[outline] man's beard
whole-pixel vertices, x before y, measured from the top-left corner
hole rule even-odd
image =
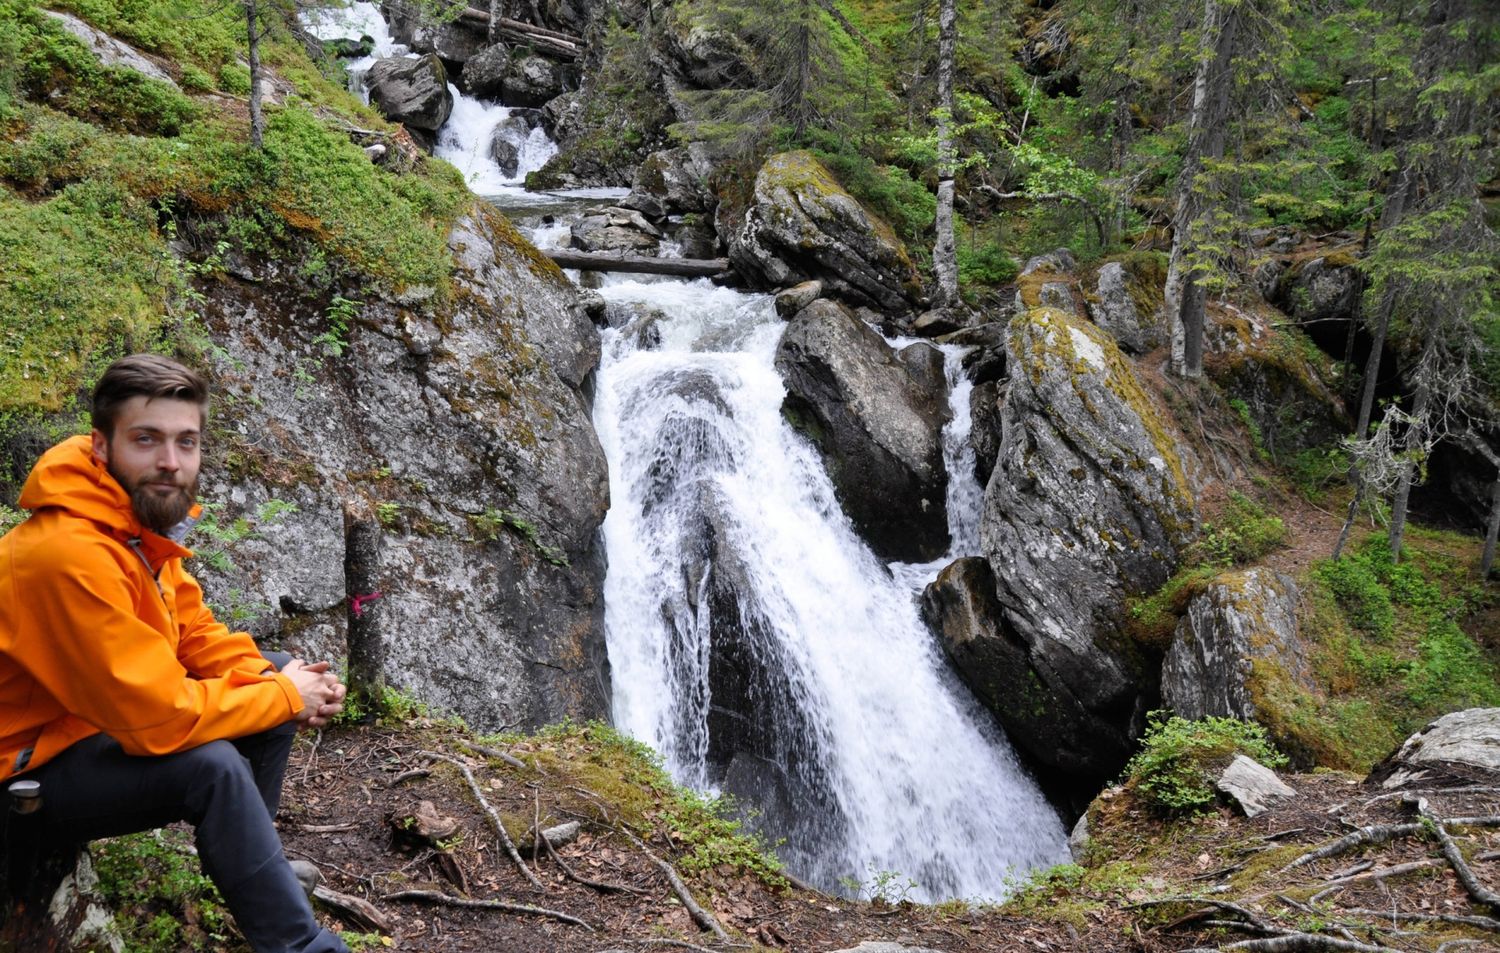
[[[164,495],[149,485],[152,481],[175,483],[177,478],[169,474],[159,473],[145,478],[132,486],[111,468],[111,472],[129,494],[134,513],[145,527],[159,534],[163,534],[186,519],[196,499],[198,484],[196,479],[189,486],[179,486],[171,493]]]

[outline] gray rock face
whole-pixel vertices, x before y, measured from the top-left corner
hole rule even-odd
[[[865,210],[810,153],[798,151],[774,155],[766,161],[756,178],[753,202],[737,230],[721,222],[720,235],[728,235],[729,256],[734,267],[752,281],[768,288],[786,287],[811,278],[823,278],[830,293],[894,313],[911,310],[920,298],[920,280],[891,228]]]
[[[421,130],[436,132],[450,115],[453,103],[452,95],[448,89],[446,71],[437,55],[429,54],[420,58],[388,57],[377,60],[367,73],[365,81],[369,89],[371,101],[388,120]]]
[[[181,89],[168,73],[133,47],[117,39],[70,14],[48,10],[41,10],[44,14],[55,19],[63,29],[80,40],[91,50],[104,66],[126,68],[152,79],[165,83],[176,89]]]
[[[749,65],[754,56],[745,41],[731,31],[721,29],[690,12],[691,8],[673,7],[671,19],[666,29],[660,32],[658,40],[663,52],[663,62],[674,74],[691,85],[703,89],[716,89],[753,87],[758,82],[754,71]]]
[[[1258,663],[1280,666],[1291,678],[1313,688],[1305,651],[1298,633],[1296,610],[1300,595],[1293,578],[1261,567],[1219,576],[1191,602],[1177,628],[1163,664],[1161,689],[1164,702],[1179,716],[1194,720],[1212,716],[1254,720],[1258,714],[1250,684],[1252,669]]]
[[[504,44],[497,44],[487,47],[464,62],[460,75],[463,86],[473,96],[487,98],[497,98],[501,95],[504,78],[511,62],[510,48]]]
[[[519,150],[514,141],[507,137],[497,128],[491,142],[490,155],[506,178],[514,178],[519,168]]]
[[[970,556],[951,563],[923,593],[921,610],[962,680],[1004,727],[1007,737],[1036,764],[1070,777],[1107,775],[1114,761],[1101,761],[1096,750],[1128,746],[1129,740],[1118,727],[1111,728],[1108,738],[1096,735],[1094,721],[1073,694],[1042,683],[1036,676],[1031,647],[1009,628],[996,594],[995,578],[986,559]]]
[[[1230,797],[1247,817],[1254,818],[1268,811],[1281,802],[1296,797],[1296,791],[1281,781],[1274,771],[1243,755],[1237,755],[1215,783],[1216,789]]]
[[[714,200],[706,185],[707,174],[693,159],[688,148],[678,148],[652,153],[637,167],[630,194],[620,203],[625,207],[635,209],[656,221],[671,215],[706,212],[712,208]]]
[[[572,246],[588,252],[607,251],[651,255],[656,253],[662,233],[643,218],[640,213],[624,209],[607,209],[600,214],[586,216],[570,227]]]
[[[1456,781],[1472,781],[1491,783],[1500,778],[1500,709],[1469,709],[1443,715],[1407,739],[1399,749],[1372,770],[1366,783],[1377,783],[1387,789]]]
[[[1332,319],[1349,319],[1355,314],[1362,285],[1359,271],[1352,262],[1320,257],[1292,264],[1279,279],[1273,302],[1300,323]]]
[[[461,19],[434,25],[415,13],[407,16],[398,5],[387,5],[385,11],[393,38],[416,53],[435,54],[451,62],[462,64],[490,45],[485,26]]]
[[[540,109],[543,124],[552,138],[560,142],[574,138],[581,120],[582,110],[582,95],[576,91],[562,94],[545,103]]]
[[[997,594],[1006,622],[1027,646],[1038,681],[1050,691],[1073,698],[1083,719],[1057,729],[1071,736],[1097,738],[1095,764],[1122,764],[1129,751],[1122,739],[1139,728],[1155,674],[1142,671],[1128,646],[1112,640],[1126,591],[1151,592],[1167,580],[1194,526],[1195,516],[1186,473],[1171,436],[1113,341],[1097,329],[1059,311],[1035,309],[1011,321],[1006,357],[1012,373],[1002,401],[1002,440],[995,468],[986,489],[980,539],[997,581]]]
[[[318,658],[344,656],[343,504],[365,500],[383,521],[380,598],[366,605],[387,635],[389,681],[486,729],[551,723],[563,717],[602,717],[609,709],[609,682],[602,621],[603,555],[598,533],[609,500],[606,464],[581,393],[599,359],[597,337],[561,273],[534,253],[501,215],[482,212],[460,222],[447,239],[457,263],[452,297],[441,301],[418,287],[382,298],[366,288],[342,291],[362,302],[337,355],[314,339],[328,325],[319,299],[285,292],[298,280],[296,267],[260,262],[252,281],[216,281],[205,286],[207,323],[223,354],[211,369],[218,393],[203,498],[223,504],[225,521],[246,514],[257,530],[230,551],[231,571],[195,564],[212,603],[237,606],[256,638]],[[297,510],[272,522],[256,516],[272,498]]]
[[[1003,431],[1001,416],[1001,385],[993,380],[974,385],[970,399],[971,428],[970,441],[975,453],[975,471],[977,480],[982,487],[988,484],[999,452]]]
[[[1094,322],[1111,334],[1124,352],[1140,354],[1150,351],[1164,343],[1164,329],[1154,313],[1142,314],[1132,297],[1129,286],[1129,277],[1121,262],[1110,262],[1100,269],[1097,282],[1097,302],[1090,302],[1089,313]]]
[[[941,555],[948,546],[945,496],[947,477],[943,466],[940,435],[947,413],[944,392],[923,387],[882,338],[844,307],[820,298],[790,320],[774,360],[788,388],[782,412],[819,447],[845,510],[872,548],[884,558],[923,562]]]
[[[503,74],[501,97],[506,105],[529,107],[540,107],[565,91],[564,75],[555,62],[539,55],[518,55],[512,54]]]

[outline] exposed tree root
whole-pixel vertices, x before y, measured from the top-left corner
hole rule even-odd
[[[1363,845],[1383,843],[1400,836],[1418,833],[1422,830],[1422,824],[1406,823],[1404,824],[1374,825],[1360,828],[1322,847],[1301,855],[1280,869],[1277,873],[1284,873],[1293,869],[1318,860],[1340,855]]]
[[[720,941],[729,942],[729,937],[717,920],[697,903],[686,886],[670,863],[651,852],[644,842],[623,826],[616,829],[633,843],[645,856],[663,872],[680,900],[692,918],[702,929],[711,931]]]
[[[497,813],[485,797],[472,772],[466,764],[450,756],[430,751],[420,751],[419,756],[452,764],[459,768],[469,787],[484,811],[494,832],[500,840],[513,863],[522,873],[536,890],[544,890],[543,886],[521,857]]]
[[[594,933],[596,929],[583,920],[562,912],[530,905],[491,900],[481,900],[453,897],[436,891],[418,890],[404,890],[383,895],[382,899],[389,901],[403,900],[428,902],[472,909],[483,909],[543,917],[582,927]]]
[[[464,741],[462,746],[468,748],[485,757],[500,760],[513,767],[524,770],[529,767],[524,761],[500,749],[468,741]]]
[[[1356,916],[1366,916],[1376,919],[1384,918],[1396,922],[1437,922],[1468,926],[1500,932],[1500,920],[1487,917],[1440,914],[1411,913],[1357,908],[1350,908],[1342,912]]]
[[[1243,951],[1247,953],[1323,953],[1327,951],[1338,951],[1342,953],[1400,953],[1392,947],[1372,945],[1315,934],[1301,933],[1288,933],[1280,936],[1239,941],[1216,948],[1194,948],[1181,953],[1212,953],[1216,951]]]
[[[1311,897],[1310,902],[1315,904],[1325,897],[1355,883],[1382,880],[1434,867],[1435,863],[1429,859],[1401,864],[1348,876],[1333,882],[1326,888]]]
[[[549,855],[568,879],[579,884],[601,892],[614,893],[618,892],[644,896],[648,892],[630,886],[590,880],[576,873],[558,854],[552,844],[550,839],[539,831],[535,834],[538,841],[544,844]]]
[[[1480,883],[1463,857],[1456,843],[1446,830],[1445,825],[1459,821],[1439,818],[1432,813],[1425,799],[1417,801],[1418,813],[1431,823],[1434,835],[1438,840],[1445,857],[1473,901],[1493,911],[1500,911],[1500,896]]]

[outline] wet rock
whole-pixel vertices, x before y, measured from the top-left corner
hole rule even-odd
[[[776,365],[788,387],[782,413],[819,447],[846,513],[876,553],[887,559],[926,561],[941,555],[948,546],[945,493],[947,478],[943,465],[940,434],[947,415],[945,390],[925,387],[876,332],[834,301],[820,298],[790,321],[776,353]]]
[[[314,658],[344,653],[341,616],[322,614],[287,617],[275,608],[286,594],[291,605],[313,608],[344,603],[343,561],[343,504],[352,497],[377,498],[391,505],[381,564],[388,584],[366,610],[378,613],[388,638],[386,676],[392,683],[484,730],[603,716],[609,708],[608,662],[603,637],[603,555],[598,534],[608,505],[608,474],[584,395],[599,358],[598,334],[575,305],[573,287],[500,215],[481,206],[452,229],[446,242],[455,259],[452,297],[440,302],[421,287],[344,289],[362,304],[337,358],[313,339],[326,324],[326,292],[296,285],[300,269],[262,258],[253,280],[223,279],[205,288],[204,321],[224,355],[209,367],[218,391],[254,398],[216,404],[215,419],[239,464],[205,474],[204,498],[225,502],[231,516],[250,515],[272,498],[296,505],[296,516],[257,525],[255,535],[238,544],[231,568],[194,567],[212,599],[255,607],[243,625],[255,636]],[[503,510],[532,531],[511,531],[495,514]]]
[[[922,613],[963,681],[1004,727],[1007,737],[1042,773],[1067,778],[1107,774],[1112,761],[1099,762],[1091,718],[1074,694],[1043,682],[1034,675],[1038,662],[1027,642],[1011,629],[996,595],[996,579],[986,559],[969,556],[952,562],[922,594]]]
[[[387,119],[414,129],[435,133],[446,121],[452,110],[453,102],[443,64],[436,54],[429,54],[420,58],[388,57],[377,60],[371,67],[365,78],[371,101]]]
[[[952,309],[935,309],[923,313],[912,323],[911,334],[923,337],[937,337],[957,332],[966,325],[962,315]]]
[[[491,142],[490,155],[499,168],[503,176],[507,178],[515,178],[519,168],[519,150],[513,139],[504,136],[498,128]]]
[[[624,209],[608,209],[598,214],[586,216],[573,224],[570,229],[572,247],[591,252],[609,251],[651,255],[656,253],[661,236],[661,231],[641,217],[640,213]]]
[[[981,487],[987,485],[997,459],[1002,437],[1001,404],[1001,385],[996,381],[986,381],[974,385],[970,400],[971,427],[970,441],[975,453],[975,475]]]
[[[467,20],[459,19],[437,24],[417,11],[406,14],[399,5],[391,4],[382,11],[386,14],[393,39],[405,45],[413,52],[424,54],[434,54],[452,63],[463,64],[490,45],[485,27]]]
[[[1337,379],[1332,361],[1305,339],[1275,328],[1269,315],[1225,305],[1209,310],[1204,371],[1233,399],[1240,402],[1258,434],[1260,449],[1274,457],[1284,458],[1304,450],[1328,445],[1349,432],[1351,424],[1336,388]]]
[[[990,321],[974,327],[969,327],[939,338],[940,343],[957,345],[973,348],[961,359],[962,366],[970,380],[976,384],[999,381],[1005,377],[1006,369],[1005,351],[1007,336],[1008,322]]]
[[[565,92],[565,75],[554,61],[535,54],[512,54],[503,73],[501,85],[501,99],[507,105],[527,107],[540,107]]]
[[[168,73],[133,47],[117,39],[70,14],[48,10],[41,10],[45,15],[54,19],[65,30],[79,40],[107,67],[119,67],[131,70],[148,78],[165,83],[180,92],[180,88]]]
[[[573,138],[581,121],[582,98],[580,93],[575,91],[564,93],[549,100],[540,107],[542,122],[550,137],[559,142]]]
[[[630,193],[620,204],[625,207],[637,210],[655,221],[671,215],[706,212],[712,208],[714,199],[705,185],[707,174],[693,159],[688,148],[678,148],[651,153],[636,169]]]
[[[922,390],[929,393],[941,394],[946,392],[947,386],[944,355],[940,349],[924,341],[901,348],[897,353],[897,358],[907,369]]]
[[[777,314],[784,320],[788,320],[823,295],[824,288],[823,281],[811,280],[783,290],[776,295],[774,303]]]
[[[504,78],[510,65],[511,50],[506,44],[496,44],[487,47],[466,61],[460,73],[460,79],[464,87],[470,95],[482,98],[499,98],[502,91]]]
[[[1372,770],[1366,782],[1390,789],[1418,786],[1438,787],[1469,783],[1493,784],[1500,780],[1500,708],[1464,710],[1443,715],[1406,740],[1396,751]]]
[[[1094,327],[1056,310],[1034,309],[1010,324],[1006,354],[1011,371],[1002,402],[1002,439],[996,465],[986,489],[980,539],[996,579],[1005,622],[1025,644],[1039,685],[1071,702],[1056,709],[1058,735],[1092,739],[1085,770],[1096,781],[1122,766],[1155,689],[1155,678],[1116,633],[1125,593],[1154,591],[1168,579],[1194,527],[1195,514],[1186,471],[1174,438],[1112,340]]]
[[[1096,294],[1088,307],[1089,316],[1099,326],[1109,332],[1125,352],[1139,355],[1150,351],[1167,342],[1166,329],[1159,313],[1166,273],[1152,259],[1136,258],[1128,263],[1111,262],[1102,267],[1098,273]]]
[[[1261,712],[1251,690],[1251,674],[1257,664],[1273,666],[1283,676],[1312,689],[1313,685],[1298,627],[1296,612],[1300,594],[1292,577],[1264,568],[1257,568],[1221,574],[1189,603],[1163,662],[1161,687],[1163,700],[1177,715],[1194,720],[1211,716],[1255,720]]]
[[[1253,818],[1265,813],[1283,801],[1296,797],[1296,791],[1281,781],[1274,771],[1243,755],[1237,755],[1215,782],[1216,789],[1230,797],[1240,808],[1246,817]]]
[[[827,290],[856,304],[866,304],[895,314],[913,309],[920,298],[920,279],[891,227],[865,210],[809,152],[797,151],[770,156],[757,175],[753,201],[739,228],[720,227],[721,236],[726,234],[730,260],[738,271],[752,281],[769,288],[786,287],[811,278],[824,279]]]

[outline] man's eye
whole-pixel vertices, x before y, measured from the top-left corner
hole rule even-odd
[[[194,449],[198,446],[198,442],[196,438],[184,438],[179,441],[179,446],[186,450]]]

